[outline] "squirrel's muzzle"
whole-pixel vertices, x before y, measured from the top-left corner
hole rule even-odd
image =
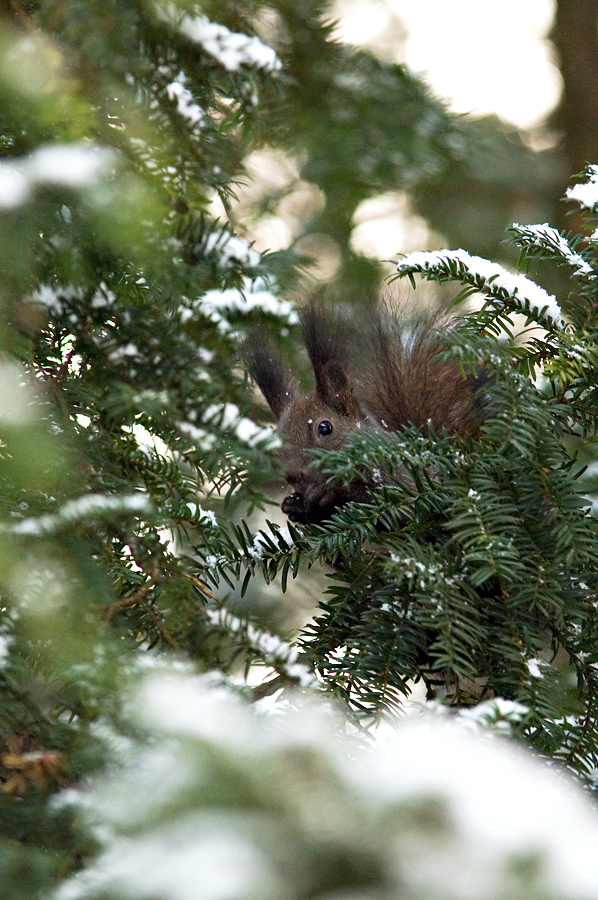
[[[362,481],[356,481],[349,486],[339,485],[328,487],[321,481],[315,480],[316,473],[309,470],[293,480],[287,479],[296,490],[282,501],[281,508],[291,521],[301,524],[319,524],[331,518],[333,514],[350,501],[364,502],[370,494],[370,488]],[[307,478],[308,472],[311,477]]]

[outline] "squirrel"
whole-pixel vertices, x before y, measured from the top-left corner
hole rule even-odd
[[[277,419],[287,481],[294,491],[282,501],[282,509],[292,522],[307,524],[324,522],[349,501],[366,501],[374,486],[356,478],[349,486],[327,486],[319,472],[309,466],[308,449],[340,449],[348,435],[358,429],[379,429],[393,434],[412,424],[425,430],[431,425],[435,432],[478,436],[484,417],[484,400],[479,391],[485,380],[484,373],[464,375],[455,361],[436,359],[442,348],[434,334],[439,322],[439,316],[426,317],[413,326],[388,312],[377,310],[364,330],[360,327],[361,365],[350,358],[351,334],[340,310],[320,301],[309,304],[301,314],[303,337],[315,378],[315,388],[307,395],[298,395],[295,379],[279,352],[263,340],[248,340],[244,353],[248,369]]]

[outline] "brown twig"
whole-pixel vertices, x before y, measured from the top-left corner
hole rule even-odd
[[[106,623],[110,622],[115,612],[120,609],[128,606],[132,606],[143,602],[146,595],[157,582],[157,577],[152,577],[146,582],[130,594],[115,601],[106,608]]]
[[[67,376],[73,357],[75,354],[75,347],[71,347],[63,361],[62,361],[56,374],[51,380],[54,391],[60,390],[63,386]]]
[[[183,572],[182,575],[193,583],[205,596],[221,605],[223,601],[213,593],[209,589],[203,582],[196,577],[187,572]]]
[[[142,606],[150,616],[154,623],[168,643],[175,649],[180,652],[182,648],[179,643],[170,632],[166,626],[162,623],[157,615],[146,602],[143,598],[140,602]]]
[[[165,639],[174,649],[181,652],[181,646],[168,629],[160,620],[158,616],[145,600],[146,596],[153,587],[162,580],[161,576],[157,573],[157,566],[154,565],[151,578],[130,594],[115,601],[106,608],[106,623],[110,622],[115,612],[128,606],[139,605],[145,610]]]

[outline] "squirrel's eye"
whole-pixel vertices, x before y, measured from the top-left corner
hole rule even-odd
[[[318,425],[317,431],[319,436],[323,437],[328,435],[332,433],[333,427],[331,423],[326,420],[322,420]]]

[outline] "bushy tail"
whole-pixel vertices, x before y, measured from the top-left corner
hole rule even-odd
[[[457,363],[452,360],[439,360],[438,355],[444,349],[438,339],[439,330],[452,327],[450,322],[439,315],[426,317],[413,324],[383,312],[377,318],[369,332],[368,348],[359,381],[360,402],[385,431],[398,431],[411,424],[427,429],[429,422],[436,432],[478,435],[483,419],[483,402],[478,395],[485,376],[463,375]]]

